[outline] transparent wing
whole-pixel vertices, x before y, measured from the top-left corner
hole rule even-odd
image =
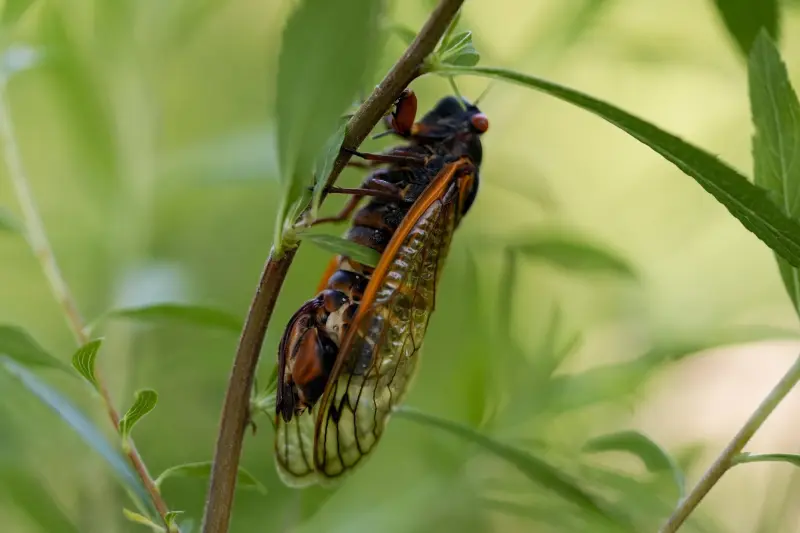
[[[277,469],[280,477],[285,484],[292,487],[303,487],[318,483],[318,477],[314,468],[313,451],[314,426],[318,409],[318,407],[312,411],[307,411],[299,415],[293,416],[289,422],[285,422],[279,414],[276,418],[274,445]]]
[[[399,246],[394,254],[387,254],[378,267],[363,298],[357,316],[341,346],[339,371],[335,368],[327,390],[320,402],[314,449],[315,466],[321,482],[331,481],[350,470],[371,451],[381,437],[392,409],[402,400],[415,374],[419,359],[418,355],[435,302],[436,286],[454,231],[458,192],[457,184],[448,177],[443,193],[434,191],[435,197],[427,199],[423,212],[404,235],[398,229]]]

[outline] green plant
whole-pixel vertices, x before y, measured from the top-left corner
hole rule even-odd
[[[369,253],[340,238],[307,232],[302,219],[321,210],[325,188],[336,180],[350,157],[338,147],[358,147],[409,82],[424,83],[442,76],[455,92],[462,77],[490,78],[538,91],[594,114],[646,145],[700,185],[742,225],[773,251],[788,295],[798,313],[800,250],[795,153],[800,147],[800,107],[777,49],[779,7],[776,2],[716,2],[719,13],[739,49],[747,55],[752,118],[757,132],[753,139],[754,183],[713,155],[620,108],[566,86],[506,68],[484,66],[472,33],[461,29],[460,1],[442,0],[433,9],[419,33],[387,22],[390,18],[380,3],[362,0],[337,3],[309,0],[296,4],[283,31],[274,105],[279,202],[270,254],[246,319],[208,305],[165,301],[108,308],[87,324],[55,259],[26,171],[5,85],[0,105],[0,130],[9,175],[22,217],[0,211],[0,230],[25,237],[38,261],[76,341],[71,367],[45,349],[34,336],[15,324],[0,325],[0,362],[5,370],[73,428],[111,466],[137,510],[124,509],[126,519],[158,531],[191,531],[194,526],[161,495],[162,481],[171,477],[210,477],[202,531],[228,531],[236,484],[265,492],[264,483],[239,465],[251,406],[274,408],[272,383],[251,395],[266,331],[274,335],[281,324],[270,322],[300,243],[307,240],[329,253]],[[800,378],[800,365],[795,363],[695,488],[686,493],[682,463],[641,431],[608,431],[569,449],[545,446],[554,418],[634,394],[655,371],[706,348],[781,337],[796,338],[796,333],[777,330],[733,328],[697,339],[654,342],[635,359],[565,375],[557,371],[579,350],[581,335],[572,332],[559,308],[534,312],[536,324],[544,324],[533,349],[517,340],[512,325],[520,296],[519,272],[531,263],[544,264],[578,276],[597,276],[627,283],[639,282],[638,270],[626,257],[577,233],[540,228],[509,236],[485,235],[458,256],[462,285],[474,289],[463,308],[449,307],[469,332],[457,348],[471,364],[458,377],[468,394],[462,422],[432,414],[433,400],[421,408],[401,407],[397,414],[412,441],[435,442],[442,448],[421,460],[436,475],[402,496],[401,510],[453,487],[448,483],[463,474],[464,463],[447,459],[452,446],[479,462],[491,457],[523,477],[524,484],[513,485],[506,477],[487,475],[479,482],[460,485],[443,499],[466,517],[483,508],[561,531],[638,531],[662,527],[663,532],[676,531],[728,468],[748,462],[778,461],[797,466],[799,456],[789,453],[748,454],[743,451],[750,438]],[[140,387],[125,414],[118,413],[106,376],[97,369],[110,342],[94,333],[109,321],[121,319],[139,324],[189,323],[204,331],[241,335],[221,418],[214,461],[184,462],[152,477],[131,436],[134,426],[155,408],[159,394],[150,387]],[[153,127],[146,111],[147,89],[134,83],[136,94],[114,93],[109,111],[93,100],[91,114],[99,124],[121,124],[115,165],[126,184],[119,196],[133,195],[134,217],[149,217]],[[91,395],[98,397],[113,425],[115,446],[70,399],[38,376],[45,369],[82,377]],[[369,513],[360,513],[352,523],[325,514],[325,502],[341,493],[309,490],[288,516],[303,529],[372,527]],[[640,459],[651,477],[640,486],[630,476],[586,462],[584,457],[601,452],[625,452]],[[25,70],[38,70],[36,48],[7,47],[2,77],[6,86]],[[480,295],[480,270],[485,254],[499,261],[499,296],[492,304]],[[180,2],[161,39],[167,43],[210,7],[195,10]],[[386,76],[376,76],[387,37],[405,39],[408,48]],[[378,78],[380,83],[343,127],[340,117],[359,92]],[[108,10],[106,30],[134,26],[124,8]],[[2,26],[11,28],[31,5],[8,2]],[[611,2],[587,2],[574,21],[589,20]],[[52,512],[50,530],[69,530],[71,518]],[[33,492],[49,493],[20,474],[14,484]],[[415,529],[415,517],[398,514],[400,529]],[[113,99],[127,97],[142,107],[133,110]],[[526,440],[525,426],[543,437],[537,443]],[[582,31],[576,22],[564,35]],[[64,10],[55,7],[53,18],[64,17]],[[141,236],[133,236],[132,246],[141,246]],[[125,129],[136,118],[146,123]],[[64,32],[53,33],[58,39],[69,40]],[[161,390],[162,399],[178,392]],[[68,57],[68,47],[54,48]]]

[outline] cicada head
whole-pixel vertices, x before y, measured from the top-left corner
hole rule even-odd
[[[480,137],[488,130],[489,124],[488,118],[481,112],[479,108],[464,99],[460,100],[453,96],[448,96],[441,99],[412,129],[412,134],[415,139],[422,144],[430,144],[434,143],[444,148],[454,157],[468,156],[475,165],[480,165],[482,160],[482,147]]]

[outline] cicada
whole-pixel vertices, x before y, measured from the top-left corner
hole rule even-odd
[[[488,130],[488,119],[476,106],[461,98],[446,96],[416,122],[417,97],[407,88],[386,117],[387,133],[401,137],[406,143],[379,154],[351,152],[364,160],[352,164],[372,169],[358,189],[329,189],[330,193],[352,194],[340,214],[317,222],[352,220],[345,238],[380,252],[380,260],[374,268],[342,255],[332,258],[314,297],[303,304],[289,320],[279,345],[274,448],[279,475],[288,486],[332,485],[362,462],[378,444],[394,407],[402,401],[419,367],[420,351],[435,304],[438,283],[454,232],[476,198],[482,154],[481,136]],[[359,208],[364,197],[369,201]]]

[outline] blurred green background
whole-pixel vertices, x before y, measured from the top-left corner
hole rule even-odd
[[[545,459],[628,514],[635,531],[655,531],[677,500],[668,473],[650,472],[628,454],[586,454],[586,439],[614,431],[641,430],[673,454],[692,484],[795,357],[799,343],[776,328],[798,329],[770,251],[695,183],[646,147],[587,113],[523,88],[496,83],[480,106],[490,119],[478,200],[455,239],[423,353],[421,372],[406,403],[430,414],[460,422]],[[86,319],[113,307],[175,300],[216,306],[243,318],[269,248],[281,189],[277,179],[272,106],[282,24],[294,5],[293,1],[191,0],[150,1],[52,0],[35,3],[3,31],[3,46],[40,45],[48,52],[40,66],[15,75],[6,92],[26,169],[57,257]],[[550,79],[618,105],[713,153],[745,174],[752,175],[746,66],[710,1],[495,0],[466,2],[460,26],[472,30],[484,65],[503,66]],[[272,459],[272,429],[266,417],[258,418],[258,433],[246,437],[243,465],[267,487],[267,494],[238,490],[231,531],[460,531],[605,531],[588,512],[544,485],[535,484],[504,462],[445,432],[396,416],[372,458],[336,492],[287,490],[277,478]],[[146,325],[120,320],[106,324],[99,363],[121,411],[130,405],[134,391],[147,386],[160,392],[159,406],[135,429],[136,444],[154,475],[175,464],[210,459],[237,334],[172,323]],[[0,523],[6,532],[116,532],[145,530],[125,520],[120,509],[131,505],[105,463],[17,382],[0,374]],[[787,465],[752,464],[733,469],[703,504],[685,531],[800,532],[800,477]],[[0,232],[0,322],[22,326],[50,351],[67,362],[76,345],[24,239]],[[304,244],[285,283],[264,348],[258,383],[267,383],[282,327],[300,303],[311,296],[330,254]],[[558,256],[519,257],[510,270],[502,243],[554,236],[590,242],[630,267],[602,268],[578,258],[559,265]],[[760,452],[800,452],[796,428],[800,397],[793,393],[748,448]],[[207,481],[170,478],[162,489],[168,504],[199,524]],[[781,50],[795,85],[800,84],[800,4],[784,2]],[[75,380],[47,370],[39,375],[82,407],[112,439],[101,405]],[[431,1],[391,1],[390,21],[416,30],[424,21]],[[432,77],[413,83],[424,110],[451,90],[445,80]],[[403,40],[390,36],[376,76],[386,71],[403,49]],[[19,213],[4,167],[0,179],[0,207]],[[486,79],[459,79],[460,92],[473,100],[487,85]],[[362,174],[348,169],[341,183],[356,184]],[[333,211],[342,200],[331,198],[324,210]],[[580,336],[567,355],[562,348]]]

